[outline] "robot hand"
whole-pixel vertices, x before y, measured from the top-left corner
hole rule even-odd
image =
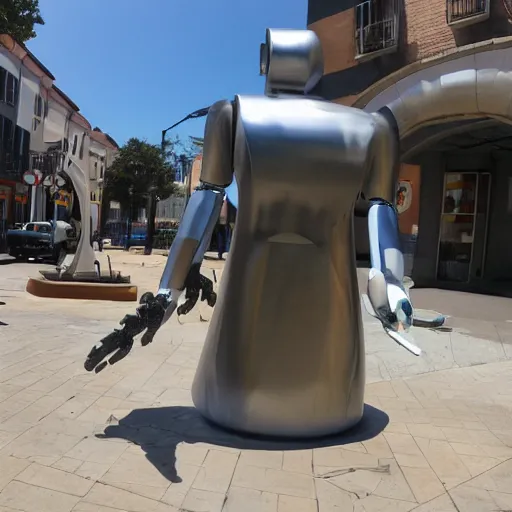
[[[142,295],[139,301],[140,305],[137,309],[135,315],[127,315],[119,322],[123,326],[121,330],[116,330],[104,338],[97,344],[93,348],[88,355],[84,366],[87,371],[95,370],[97,373],[102,370],[109,364],[113,365],[128,355],[133,345],[134,337],[145,330],[141,343],[143,347],[152,342],[154,336],[161,325],[166,312],[170,305],[168,297],[162,294],[155,296],[149,292]],[[107,362],[103,360],[113,353]]]
[[[141,345],[145,346],[152,342],[156,333],[161,326],[172,314],[176,308],[176,303],[170,300],[169,296],[165,294],[154,295],[148,291],[140,299],[140,305],[137,309],[135,315],[126,315],[121,321],[122,329],[117,329],[95,345],[87,357],[84,367],[88,371],[100,372],[109,364],[113,365],[126,357],[132,348],[135,336],[145,331],[141,340]],[[184,315],[189,313],[197,302],[201,292],[201,301],[206,301],[211,308],[215,305],[217,296],[213,289],[213,284],[211,280],[201,275],[198,267],[192,269],[187,280],[186,301],[177,310],[178,315]],[[108,361],[103,361],[112,354]]]
[[[217,295],[213,290],[213,284],[211,280],[200,274],[199,267],[192,269],[187,280],[187,285],[185,297],[186,301],[178,307],[177,312],[178,316],[185,315],[189,313],[194,307],[198,301],[200,292],[201,292],[201,301],[206,301],[210,307],[214,307],[217,299]]]
[[[421,353],[421,349],[413,344],[402,335],[407,332],[413,324],[413,309],[407,293],[401,283],[396,283],[391,279],[386,279],[386,276],[378,269],[372,268],[369,273],[368,282],[368,294],[369,304],[365,304],[367,309],[371,315],[380,320],[386,332],[392,339],[418,357]]]

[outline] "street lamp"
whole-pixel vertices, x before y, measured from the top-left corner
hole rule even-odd
[[[156,195],[156,190],[153,188],[150,192],[148,200],[147,211],[148,216],[147,221],[147,231],[145,249],[143,254],[148,255],[152,253],[154,233],[155,233],[155,221],[157,200]],[[187,120],[204,117],[208,114],[210,107],[206,107],[193,112],[183,118],[161,132],[161,150],[163,156],[165,149],[165,137],[168,131],[173,129]]]

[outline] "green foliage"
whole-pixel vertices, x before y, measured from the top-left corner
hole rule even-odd
[[[159,249],[169,249],[171,246],[176,236],[177,232],[177,227],[172,229],[161,229],[157,230],[154,239],[154,248]]]
[[[174,170],[165,157],[170,150],[168,144],[163,155],[160,147],[132,137],[119,151],[112,165],[107,171],[105,179],[105,195],[111,200],[119,201],[125,212],[146,206],[148,195],[153,186],[159,200],[167,199],[175,192],[174,177]]]
[[[44,21],[40,14],[39,5],[39,0],[0,0],[0,34],[9,34],[19,42],[23,43],[37,36],[34,29],[34,25],[44,25]]]
[[[198,148],[202,149],[204,145],[204,138],[202,138],[190,136],[190,138],[191,144],[192,144]]]

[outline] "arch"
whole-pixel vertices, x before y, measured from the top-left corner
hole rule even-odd
[[[401,140],[420,128],[429,124],[437,124],[467,118],[473,119],[490,117],[512,125],[512,47],[478,53],[425,68],[402,79],[380,93],[367,103],[364,110],[372,112],[388,106],[397,121]]]

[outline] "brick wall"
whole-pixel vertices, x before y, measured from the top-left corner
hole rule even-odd
[[[344,11],[311,24],[309,28],[315,32],[321,41],[324,55],[324,66],[326,74],[345,69],[356,65],[355,56],[355,14],[354,9],[348,9]]]
[[[490,0],[490,19],[462,28],[449,27],[446,20],[446,0],[403,0],[400,45],[397,52],[365,62],[360,62],[355,59],[355,8],[350,7],[333,15],[316,21],[308,26],[315,31],[322,43],[325,63],[325,75],[338,74],[337,80],[341,90],[347,82],[362,84],[352,87],[345,87],[345,93],[338,95],[328,97],[346,105],[352,104],[363,90],[392,72],[415,61],[430,57],[458,47],[498,37],[512,36],[512,25],[506,11],[503,0]],[[308,0],[312,3],[328,0]]]
[[[405,0],[405,9],[404,38],[406,43],[405,51],[407,64],[436,54],[455,47],[456,45],[453,30],[446,24],[446,0]]]

